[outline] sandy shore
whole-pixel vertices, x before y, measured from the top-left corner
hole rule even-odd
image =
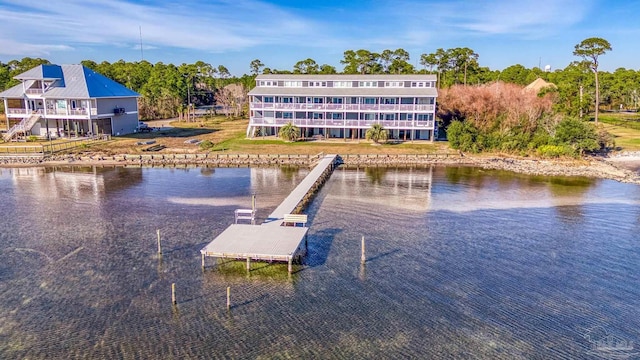
[[[523,174],[553,176],[575,176],[610,179],[622,182],[640,184],[640,154],[622,154],[610,157],[589,157],[578,160],[548,160],[521,158],[475,156],[464,154],[450,155],[346,155],[340,156],[346,166],[417,166],[424,165],[475,166],[487,169],[505,170]],[[124,155],[108,156],[96,153],[89,155],[63,155],[46,158],[0,158],[0,166],[7,167],[46,166],[173,166],[202,166],[219,167],[242,166],[312,166],[318,158],[304,155],[277,155],[273,156],[238,154],[166,154]]]

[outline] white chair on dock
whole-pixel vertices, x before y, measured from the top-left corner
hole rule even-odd
[[[235,217],[235,224],[238,224],[239,219],[240,220],[248,220],[252,223],[250,224],[255,224],[255,210],[249,209],[237,209],[234,211]]]

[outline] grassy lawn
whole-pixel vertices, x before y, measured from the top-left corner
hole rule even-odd
[[[599,116],[600,122],[604,129],[614,136],[617,147],[625,151],[640,151],[640,113],[604,113]]]
[[[97,144],[91,148],[109,153],[138,153],[153,145],[135,145],[139,142],[155,140],[154,145],[163,145],[167,147],[159,153],[186,152],[204,152],[198,145],[185,143],[186,139],[209,140],[215,144],[213,151],[253,154],[316,154],[322,152],[344,154],[409,154],[443,152],[450,152],[447,142],[437,142],[419,141],[411,143],[375,145],[368,141],[362,140],[349,140],[339,139],[287,142],[273,136],[269,137],[250,139],[246,138],[247,119],[233,120],[220,116],[205,121],[188,123],[175,121],[171,123],[174,128],[148,133],[132,134],[115,138],[107,144]]]

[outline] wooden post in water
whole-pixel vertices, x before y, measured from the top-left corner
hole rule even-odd
[[[230,309],[231,302],[230,301],[230,287],[227,287],[227,309]]]
[[[255,221],[256,205],[256,192],[252,193],[252,213],[251,224],[254,225],[255,225]]]
[[[175,283],[172,283],[171,287],[172,297],[172,304],[175,305],[177,304],[176,296],[175,291]]]
[[[201,255],[201,263],[203,270],[205,267],[205,255],[203,252]]]
[[[157,240],[158,254],[162,254],[161,246],[161,242],[160,231],[161,230],[157,229]]]
[[[361,245],[361,264],[365,264],[366,263],[365,246],[365,238],[366,237],[362,236]]]

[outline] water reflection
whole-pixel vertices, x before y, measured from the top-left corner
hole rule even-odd
[[[254,263],[248,273],[243,262],[230,261],[201,270],[199,250],[232,222],[234,207],[251,207],[251,194],[257,192],[259,215],[268,216],[306,174],[308,170],[254,169],[166,169],[114,168],[0,170],[0,352],[0,358],[352,358],[584,358],[591,347],[583,332],[600,325],[621,338],[637,341],[635,329],[640,328],[640,254],[637,250],[637,235],[640,231],[640,193],[637,186],[609,181],[531,177],[465,168],[430,167],[407,169],[338,169],[307,209],[311,218],[308,255],[290,278],[283,264]],[[162,230],[163,256],[156,255],[156,229]],[[360,265],[361,237],[366,236],[367,264]],[[171,305],[171,283],[177,284],[178,306]],[[231,287],[231,310],[226,309],[226,288]],[[565,212],[572,205],[577,212]]]

